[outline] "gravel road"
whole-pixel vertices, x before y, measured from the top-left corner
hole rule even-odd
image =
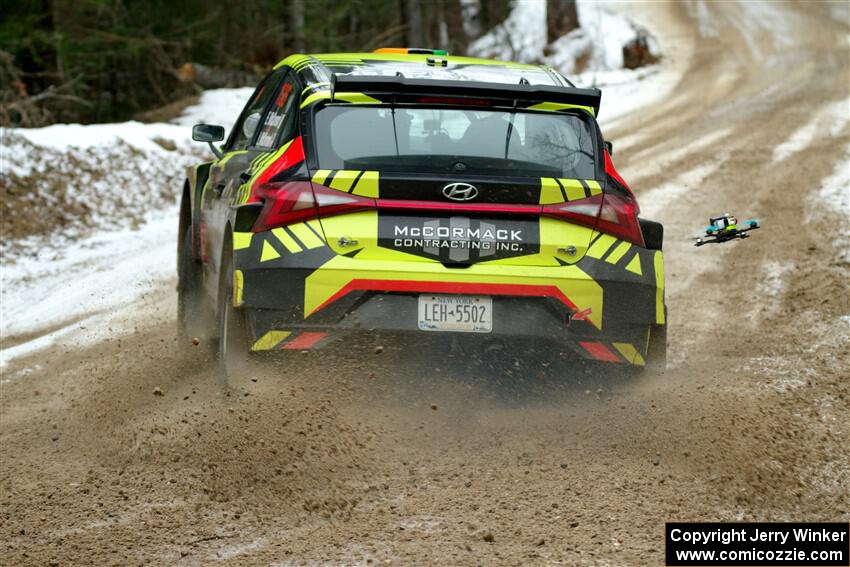
[[[485,564],[663,565],[664,521],[775,520],[850,520],[850,312],[847,207],[850,125],[850,74],[847,15],[832,14],[827,3],[772,4],[762,7],[720,2],[693,5],[643,4],[642,17],[654,23],[682,76],[677,88],[662,100],[607,127],[618,167],[638,193],[647,215],[665,223],[671,364],[666,372],[634,379],[596,377],[543,352],[534,354],[548,366],[525,359],[493,369],[432,346],[411,352],[380,340],[343,351],[303,354],[264,368],[244,390],[223,396],[203,348],[178,342],[174,332],[173,289],[154,290],[147,305],[126,317],[139,322],[136,333],[74,348],[57,348],[12,361],[0,393],[0,565]],[[689,239],[711,214],[758,215],[765,225],[749,241],[696,249]]]

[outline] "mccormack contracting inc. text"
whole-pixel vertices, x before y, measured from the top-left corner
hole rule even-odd
[[[850,566],[850,524],[844,523],[666,523],[666,565],[670,567],[679,566],[771,566],[775,565],[813,567]]]

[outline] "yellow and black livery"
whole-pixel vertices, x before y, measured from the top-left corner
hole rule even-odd
[[[393,332],[415,341],[421,330],[421,297],[485,297],[490,305],[488,335],[506,342],[518,337],[567,346],[586,358],[641,367],[664,358],[666,319],[661,225],[640,219],[634,196],[614,169],[597,123],[600,91],[577,88],[550,67],[449,56],[437,53],[384,53],[293,55],[284,60],[259,84],[214,160],[188,170],[181,207],[178,266],[182,329],[190,334],[201,321],[217,334],[225,372],[232,352],[317,348],[349,333]],[[495,141],[505,146],[504,155],[470,155],[472,141],[485,147],[494,136],[479,124],[489,121],[507,132]],[[537,140],[534,133],[554,129],[566,132],[560,145]],[[393,135],[369,139],[389,124]],[[379,156],[368,153],[375,146],[390,148]],[[574,145],[568,156],[563,139]]]

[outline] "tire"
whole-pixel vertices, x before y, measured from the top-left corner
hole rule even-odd
[[[623,365],[617,365],[619,374],[626,378],[637,378],[646,375],[656,373],[662,374],[666,371],[667,349],[667,325],[656,325],[654,324],[650,326],[649,337],[645,362],[643,366],[629,364]]]
[[[666,370],[667,354],[667,324],[663,325],[654,325],[651,327],[646,361],[646,369],[650,371],[659,372],[663,372]]]
[[[182,248],[178,264],[178,301],[177,310],[178,332],[181,340],[192,340],[196,338],[207,338],[213,334],[212,320],[209,304],[204,296],[203,283],[202,264],[194,259],[192,252],[192,228],[188,226],[182,238]]]
[[[218,310],[218,372],[221,383],[228,390],[240,389],[245,386],[250,378],[250,374],[253,369],[249,356],[250,334],[244,311],[233,307],[233,277],[232,258],[229,244],[226,242],[222,257]]]

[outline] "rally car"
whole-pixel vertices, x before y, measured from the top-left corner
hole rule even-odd
[[[569,349],[586,358],[635,368],[664,363],[666,348],[662,226],[641,218],[634,195],[611,163],[611,144],[604,140],[597,122],[601,91],[578,88],[550,67],[453,56],[437,50],[383,49],[370,53],[292,55],[280,62],[255,90],[226,139],[222,126],[198,124],[192,138],[209,144],[217,159],[189,168],[183,190],[178,239],[179,324],[186,336],[216,335],[222,375],[238,378],[247,353],[322,348],[356,333],[388,332],[415,345],[425,334],[441,333],[465,340],[487,336],[510,345],[523,340]]]

